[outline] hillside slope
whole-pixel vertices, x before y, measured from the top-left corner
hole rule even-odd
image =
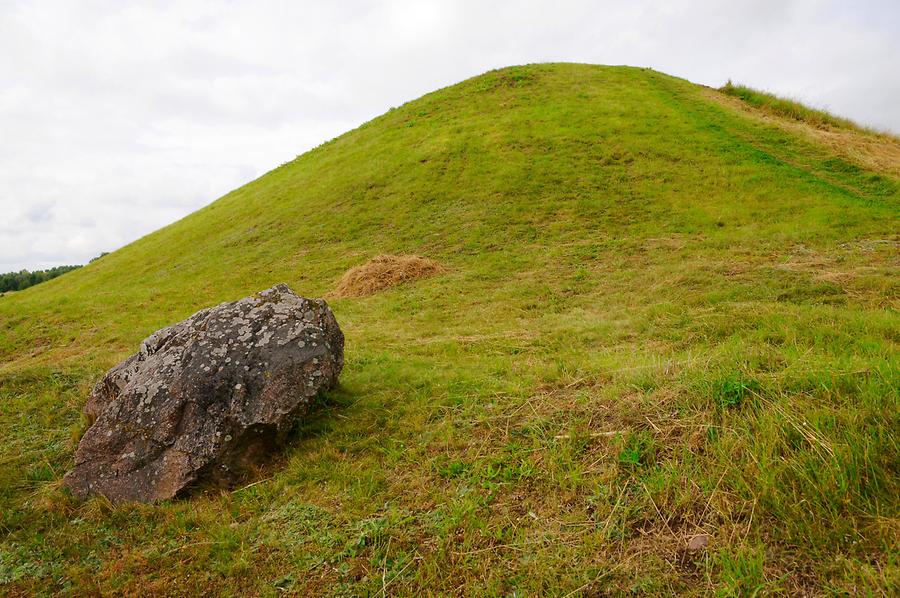
[[[615,592],[885,592],[900,587],[900,361],[900,198],[895,139],[853,130],[833,132],[879,152],[880,161],[860,160],[813,135],[688,82],[645,69],[561,64],[517,67],[491,72],[417,99],[297,158],[181,220],[61,278],[0,299],[0,588],[16,591],[145,593],[200,590],[230,593],[520,595]],[[79,413],[92,382],[150,333],[199,309],[285,281],[305,296],[329,295],[345,270],[383,253],[423,255],[442,264],[440,274],[366,297],[329,299],[348,340],[342,389],[327,398],[313,420],[299,429],[289,451],[236,492],[207,493],[155,507],[76,502],[59,485],[83,426]],[[686,545],[703,534],[709,545],[693,552]]]

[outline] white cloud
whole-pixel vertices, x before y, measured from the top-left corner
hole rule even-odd
[[[421,94],[499,66],[557,60],[647,66],[713,86],[730,78],[797,98],[879,127],[900,131],[900,35],[900,8],[894,0],[844,3],[821,0],[719,0],[603,2],[554,0],[482,1],[395,0],[380,2],[87,2],[0,2],[0,271],[83,262],[105,250],[111,250],[176,219],[319,143]]]

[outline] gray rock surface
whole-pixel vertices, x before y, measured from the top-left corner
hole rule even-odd
[[[78,444],[74,468],[65,475],[65,484],[79,497],[100,493],[113,501],[151,502],[171,498],[198,481],[230,486],[249,467],[262,461],[281,446],[296,419],[306,414],[315,395],[335,385],[343,365],[343,335],[330,309],[323,300],[301,298],[285,285],[278,285],[254,296],[200,311],[184,321],[156,332],[142,342],[139,352],[111,369],[95,387],[84,411],[94,422]]]

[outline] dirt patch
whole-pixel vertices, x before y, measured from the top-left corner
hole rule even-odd
[[[429,277],[441,272],[443,268],[435,261],[427,258],[413,255],[397,255],[383,254],[375,257],[364,264],[350,269],[342,277],[332,295],[336,297],[360,297],[370,295],[391,287],[414,280]]]

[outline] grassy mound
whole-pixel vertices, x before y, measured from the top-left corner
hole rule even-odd
[[[520,595],[627,593],[892,593],[900,584],[900,362],[900,234],[896,140],[878,138],[880,161],[859,159],[772,116],[741,109],[723,94],[645,69],[561,64],[517,67],[491,72],[417,99],[299,157],[183,219],[75,272],[0,299],[0,584],[5,592],[277,594]],[[201,308],[283,282],[309,297],[326,295],[344,272],[375,254],[427,255],[447,268],[441,274],[365,296],[329,299],[348,340],[342,387],[324,399],[315,417],[299,427],[287,453],[245,488],[150,507],[74,501],[59,485],[83,425],[79,411],[93,382],[150,333]],[[843,131],[862,148],[874,137],[864,131]]]

